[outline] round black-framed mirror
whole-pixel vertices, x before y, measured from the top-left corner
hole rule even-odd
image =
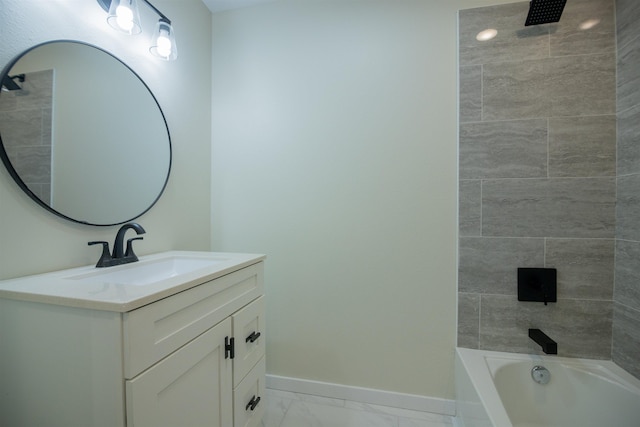
[[[54,214],[74,222],[98,226],[110,226],[128,222],[147,212],[158,200],[166,188],[170,173],[172,160],[171,139],[165,116],[157,100],[145,82],[129,66],[109,52],[84,42],[69,40],[54,40],[34,46],[17,56],[3,69],[0,97],[0,156],[11,176],[21,189],[38,204]]]

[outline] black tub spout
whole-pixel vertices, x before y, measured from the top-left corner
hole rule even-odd
[[[542,351],[547,354],[557,354],[557,343],[549,337],[543,332],[539,329],[529,329],[528,334],[530,338],[542,347]]]

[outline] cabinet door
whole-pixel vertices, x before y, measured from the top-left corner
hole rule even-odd
[[[233,315],[233,332],[235,339],[235,355],[233,373],[234,387],[236,387],[256,364],[265,355],[265,318],[264,320],[265,311],[264,296],[257,299],[240,310]]]
[[[247,375],[234,391],[234,427],[255,427],[259,426],[265,411],[265,372],[266,370],[265,359],[263,356],[261,359]]]
[[[127,425],[134,427],[188,427],[228,427],[232,425],[232,358],[225,358],[225,337],[231,337],[231,319],[228,318],[150,368],[131,380],[126,380]]]

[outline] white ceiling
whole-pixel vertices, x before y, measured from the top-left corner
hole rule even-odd
[[[261,3],[271,2],[277,0],[202,0],[205,5],[214,13],[219,12],[224,10],[235,9],[249,6]]]

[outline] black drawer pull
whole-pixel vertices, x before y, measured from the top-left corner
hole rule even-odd
[[[252,343],[258,339],[261,335],[261,333],[260,332],[256,332],[254,331],[247,337],[245,342],[250,342]]]
[[[254,395],[246,406],[245,410],[249,410],[253,411],[256,408],[259,403],[261,399],[261,397],[257,397]]]

